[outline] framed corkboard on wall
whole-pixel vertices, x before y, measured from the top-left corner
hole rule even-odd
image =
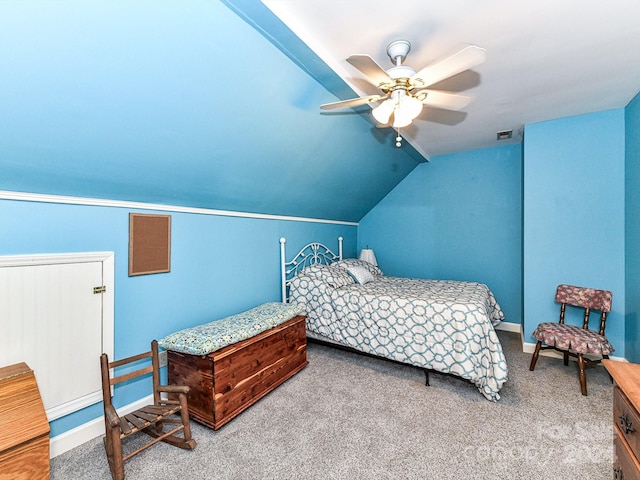
[[[129,218],[129,276],[170,272],[170,267],[171,219],[171,215],[161,215],[130,213]]]

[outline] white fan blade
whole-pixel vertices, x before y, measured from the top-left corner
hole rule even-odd
[[[413,84],[419,88],[423,88],[455,75],[483,63],[486,58],[486,50],[480,47],[473,45],[468,45],[467,47],[424,68],[417,72],[411,79]]]
[[[360,71],[367,76],[368,80],[374,85],[378,87],[383,84],[389,83],[393,83],[393,81],[382,67],[379,66],[373,59],[373,58],[367,55],[355,54],[346,59],[348,62]]]
[[[439,108],[443,109],[456,111],[461,110],[470,104],[473,99],[470,97],[442,91],[432,90],[421,90],[413,95],[424,104],[429,107]]]
[[[387,95],[382,96],[378,95],[368,96],[362,97],[336,102],[321,105],[320,108],[323,110],[329,110],[342,108],[353,107],[379,101],[380,100],[387,98]]]

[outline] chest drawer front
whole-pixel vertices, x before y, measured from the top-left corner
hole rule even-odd
[[[631,405],[620,389],[616,386],[614,389],[614,403],[613,408],[614,418],[614,422],[625,439],[636,459],[640,459],[640,435],[638,431],[640,428],[640,416],[636,410]]]
[[[630,451],[619,430],[615,429],[616,433],[614,439],[614,480],[640,480],[640,465],[633,455]]]

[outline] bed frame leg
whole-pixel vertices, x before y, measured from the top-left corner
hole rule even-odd
[[[426,381],[425,385],[428,386],[430,386],[429,377],[429,371],[428,369],[424,369],[425,377],[426,377]]]

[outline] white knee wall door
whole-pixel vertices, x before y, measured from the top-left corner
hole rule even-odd
[[[8,256],[0,256],[0,367],[25,361],[34,372],[49,422],[102,400],[99,358],[103,351],[113,356],[114,317],[113,312],[114,254],[110,252]]]

